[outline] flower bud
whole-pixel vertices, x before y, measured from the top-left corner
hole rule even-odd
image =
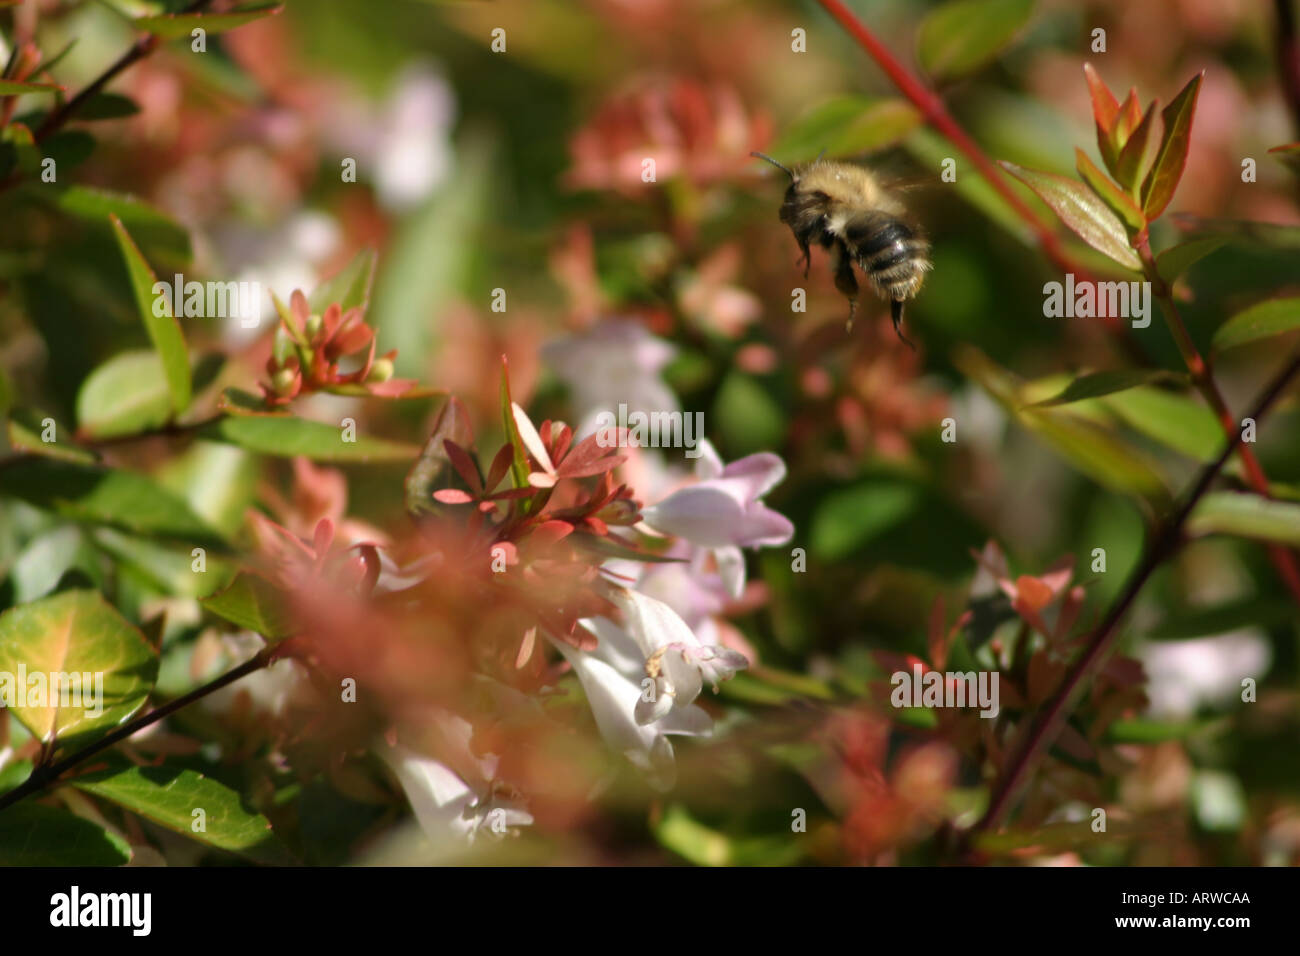
[[[308,338],[313,338],[320,330],[322,326],[322,320],[320,314],[311,314],[308,318],[305,324],[305,331]]]
[[[297,378],[297,374],[295,370],[290,368],[281,368],[274,373],[271,378],[272,387],[276,394],[283,396],[291,394],[293,390]]]
[[[380,383],[388,381],[394,375],[394,367],[392,361],[386,358],[379,358],[374,361],[366,377],[366,383]]]

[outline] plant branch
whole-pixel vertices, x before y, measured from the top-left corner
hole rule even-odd
[[[62,105],[48,114],[33,134],[34,143],[39,144],[61,129],[91,99],[120,74],[136,63],[148,57],[161,44],[161,37],[156,34],[144,34],[137,38],[127,50],[95,79]],[[199,12],[210,4],[212,0],[195,0],[179,12],[184,15]],[[0,192],[19,182],[21,174],[17,170],[7,179],[0,183]]]
[[[1042,755],[1055,738],[1071,709],[1075,696],[1112,646],[1120,625],[1143,587],[1159,565],[1176,551],[1182,542],[1185,522],[1242,441],[1240,432],[1234,432],[1227,445],[1216,460],[1204,468],[1174,515],[1166,521],[1147,547],[1143,558],[1096,630],[1084,652],[1063,679],[1057,690],[1022,736],[1019,745],[994,786],[988,809],[979,822],[962,837],[966,848],[978,833],[999,825]],[[1260,420],[1289,383],[1300,371],[1300,350],[1297,350],[1282,370],[1262,393],[1251,415],[1256,421]]]
[[[1290,109],[1297,136],[1300,137],[1300,39],[1297,35],[1296,19],[1292,6],[1293,0],[1274,0],[1277,25],[1276,46],[1280,84],[1285,101]]]
[[[89,745],[57,762],[36,768],[23,784],[0,796],[0,811],[49,786],[70,769],[128,737],[224,687],[268,665],[274,659],[272,649],[266,648],[254,657],[214,680],[131,721]]]
[[[1155,297],[1159,300],[1176,343],[1195,384],[1218,419],[1230,444],[1239,446],[1239,453],[1247,479],[1253,490],[1264,497],[1271,497],[1268,479],[1253,451],[1239,441],[1233,442],[1234,437],[1239,438],[1240,427],[1231,413],[1208,364],[1197,349],[1176,306],[1169,285],[1161,276],[1144,231],[1135,245]],[[1268,547],[1270,559],[1296,603],[1300,605],[1300,567],[1293,552],[1283,546],[1274,544]]]

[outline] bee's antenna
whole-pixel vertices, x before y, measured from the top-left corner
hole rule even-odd
[[[827,152],[827,149],[823,148],[819,154],[814,162],[820,163],[825,156]]]
[[[773,158],[760,152],[755,151],[750,154],[752,157],[761,159],[775,166],[785,172],[793,182],[797,178],[792,170]]]

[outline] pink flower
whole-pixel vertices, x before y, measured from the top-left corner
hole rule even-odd
[[[724,466],[710,442],[701,443],[702,456],[696,462],[697,482],[675,492],[659,503],[642,511],[644,523],[658,532],[679,537],[695,545],[712,550],[728,592],[738,598],[744,586],[745,570],[741,547],[775,546],[789,542],[795,529],[789,520],[763,503],[760,499],[785,477],[786,469],[780,457],[771,453],[758,453]]]

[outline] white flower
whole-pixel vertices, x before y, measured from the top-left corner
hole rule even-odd
[[[598,635],[599,643],[597,652],[586,653],[560,641],[552,641],[570,664],[582,685],[602,737],[647,776],[650,783],[658,789],[667,790],[675,783],[674,751],[667,735],[705,736],[712,732],[712,723],[707,713],[697,706],[683,707],[650,726],[637,721],[635,712],[644,692],[636,671],[640,662],[622,646],[617,627],[602,617],[583,622]]]
[[[667,604],[633,590],[613,587],[609,599],[621,610],[624,620],[623,632],[639,652],[645,678],[653,683],[642,685],[646,692],[640,693],[634,707],[634,718],[639,725],[650,724],[691,705],[707,682],[717,691],[718,684],[749,665],[743,654],[720,645],[704,645],[679,616]],[[619,640],[603,636],[611,629],[605,628],[596,634],[603,645],[608,640],[617,647]]]
[[[1148,642],[1136,651],[1150,677],[1146,688],[1151,715],[1168,718],[1190,717],[1201,705],[1222,706],[1241,692],[1241,679],[1250,677],[1260,682],[1271,664],[1271,651],[1266,637],[1257,629],[1247,629],[1212,637]]]
[[[745,583],[745,567],[741,547],[780,546],[792,538],[795,529],[789,520],[763,503],[760,499],[786,476],[786,468],[780,457],[771,453],[753,454],[725,466],[708,440],[701,443],[701,456],[696,463],[697,482],[675,492],[657,504],[641,510],[645,524],[659,532],[680,537],[693,544],[711,550],[728,591],[734,597],[739,597]]]
[[[452,714],[443,714],[436,722],[450,751],[447,757],[459,770],[453,770],[447,763],[400,745],[378,744],[377,751],[397,777],[407,797],[420,828],[435,846],[442,847],[455,842],[471,842],[485,831],[499,837],[514,827],[532,824],[533,818],[519,802],[503,797],[494,783],[498,760],[494,756],[478,757],[469,750],[472,727],[468,722]]]

